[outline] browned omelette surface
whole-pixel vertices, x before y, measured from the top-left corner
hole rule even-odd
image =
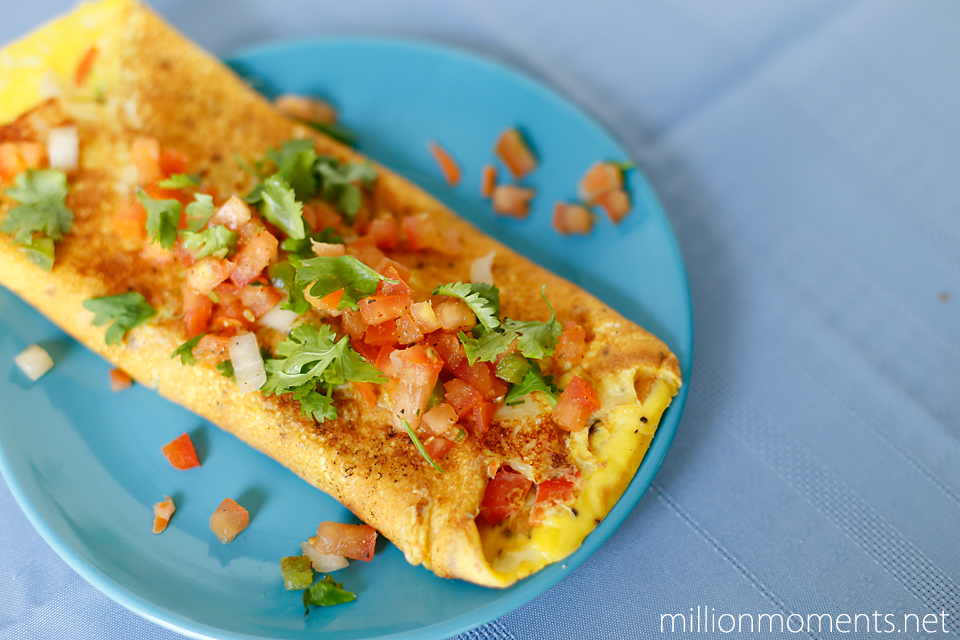
[[[169,354],[186,339],[180,288],[185,273],[176,261],[162,266],[112,233],[113,215],[137,185],[128,150],[133,136],[148,135],[191,156],[191,169],[223,193],[247,193],[252,183],[233,158],[254,158],[292,138],[313,137],[319,154],[355,161],[359,154],[286,119],[215,59],[193,46],[148,10],[132,2],[117,2],[122,26],[101,51],[103,93],[99,102],[70,97],[44,104],[0,130],[0,140],[45,140],[49,127],[74,122],[80,130],[81,169],[71,177],[68,204],[77,217],[74,228],[57,246],[57,261],[50,274],[36,267],[6,235],[0,235],[0,282],[48,316],[70,334],[164,396],[200,414],[279,461],[311,483],[330,494],[395,543],[412,563],[421,563],[442,576],[462,578],[488,586],[505,586],[557,558],[556,552],[542,562],[496,564],[505,547],[486,526],[483,543],[475,521],[489,477],[490,461],[537,470],[567,462],[604,481],[582,499],[596,502],[594,512],[603,518],[630,481],[653,435],[658,418],[681,383],[677,359],[662,342],[577,287],[539,267],[465,223],[424,192],[383,168],[364,207],[401,217],[425,212],[441,225],[459,228],[464,252],[455,259],[432,252],[396,251],[387,255],[410,269],[414,296],[423,300],[438,284],[468,280],[471,261],[496,250],[493,270],[505,317],[542,320],[550,315],[539,293],[544,284],[559,319],[575,321],[587,330],[587,353],[581,364],[557,377],[561,389],[574,374],[594,382],[603,405],[596,428],[576,439],[555,429],[547,414],[499,416],[481,442],[470,438],[444,457],[442,476],[429,467],[406,436],[393,430],[387,405],[366,409],[349,383],[336,391],[339,418],[319,424],[303,416],[297,403],[287,396],[266,397],[258,392],[244,394],[210,365],[183,366]],[[130,332],[123,346],[106,346],[103,328],[93,326],[83,300],[137,290],[159,311],[153,322]],[[578,525],[575,546],[596,525]],[[12,204],[8,198],[0,209],[0,219]]]

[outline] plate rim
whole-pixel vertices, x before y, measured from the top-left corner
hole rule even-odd
[[[550,590],[594,554],[617,530],[637,506],[658,472],[678,430],[690,388],[694,347],[694,318],[688,272],[671,222],[645,174],[637,167],[637,176],[651,196],[651,207],[667,227],[670,249],[680,270],[687,322],[686,333],[674,336],[678,343],[684,338],[689,346],[684,353],[678,354],[683,383],[664,415],[637,472],[618,501],[604,519],[572,554],[500,592],[509,595],[497,598],[475,609],[427,626],[398,633],[368,637],[396,640],[411,638],[448,638],[489,623],[521,607]],[[585,108],[549,85],[547,80],[517,69],[493,55],[430,39],[395,36],[336,35],[278,39],[239,49],[217,59],[229,66],[244,58],[287,53],[300,47],[349,46],[385,46],[421,51],[488,68],[498,74],[503,74],[589,124],[611,141],[624,157],[630,157],[619,140]],[[0,469],[14,498],[38,533],[69,566],[99,591],[124,608],[166,629],[195,638],[237,640],[270,637],[220,629],[161,607],[133,592],[88,562],[53,529],[30,499],[13,470],[6,451],[0,441]]]

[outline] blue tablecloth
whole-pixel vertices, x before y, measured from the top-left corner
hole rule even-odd
[[[649,493],[610,541],[566,580],[524,607],[464,636],[470,638],[624,638],[681,635],[677,614],[684,614],[688,633],[722,636],[731,624],[763,623],[757,634],[771,636],[764,614],[786,620],[783,635],[828,638],[892,632],[915,638],[960,632],[960,224],[960,4],[947,0],[807,0],[803,2],[658,0],[472,3],[465,0],[355,0],[340,3],[162,0],[155,7],[188,35],[218,55],[277,38],[349,33],[405,35],[456,44],[508,62],[559,89],[608,127],[638,161],[662,200],[685,255],[693,296],[697,348],[688,404],[675,442]],[[0,638],[180,638],[119,607],[80,578],[40,539],[0,480]],[[67,7],[65,2],[6,3],[0,23],[0,42],[6,42]]]

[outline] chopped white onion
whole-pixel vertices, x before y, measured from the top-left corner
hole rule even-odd
[[[51,71],[47,71],[42,76],[39,83],[38,89],[41,99],[46,100],[54,98],[60,98],[63,94],[63,90],[60,79],[56,74]]]
[[[482,283],[490,285],[494,284],[492,269],[492,265],[496,251],[491,251],[490,253],[473,261],[471,265],[470,274],[471,281],[475,283]]]
[[[286,309],[282,309],[279,302],[260,318],[259,322],[261,326],[268,327],[286,333],[290,333],[293,323],[300,317],[296,312]]]
[[[37,380],[52,368],[54,363],[51,357],[43,348],[35,344],[30,346],[14,358],[15,364],[32,380]]]
[[[47,147],[47,152],[49,163],[52,168],[67,172],[76,170],[79,165],[79,135],[77,126],[64,126],[50,129]]]
[[[266,375],[264,365],[255,333],[246,333],[232,338],[229,345],[230,358],[241,392],[249,392],[260,388],[266,382]]]
[[[310,558],[312,563],[313,569],[322,573],[327,573],[347,567],[349,563],[345,557],[336,555],[319,553],[309,542],[301,542],[301,547],[304,555]],[[315,541],[315,538],[310,539]]]

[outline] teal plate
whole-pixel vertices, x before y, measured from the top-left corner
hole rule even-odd
[[[345,509],[274,462],[210,424],[139,386],[115,395],[108,389],[108,364],[80,346],[6,290],[0,289],[0,358],[9,372],[0,383],[0,468],[27,516],[53,548],[90,583],[124,606],[164,626],[195,637],[313,639],[446,638],[506,614],[546,591],[588,558],[626,518],[650,484],[677,430],[687,390],[686,384],[667,412],[637,475],[619,503],[575,554],[506,590],[492,590],[436,577],[425,569],[408,565],[397,548],[382,541],[372,563],[355,562],[335,576],[359,596],[353,603],[303,613],[299,592],[285,592],[279,574],[279,558],[299,553],[299,544],[324,520],[356,521]],[[574,199],[577,180],[598,159],[625,159],[625,152],[601,128],[559,96],[526,77],[487,60],[436,45],[375,39],[330,39],[277,45],[240,53],[228,62],[269,97],[282,90],[329,97],[340,109],[345,124],[359,135],[358,149],[420,184],[484,231],[591,292],[668,342],[689,378],[692,353],[692,323],[689,290],[681,257],[666,217],[647,183],[636,170],[627,175],[634,211],[616,228],[602,217],[589,237],[561,237],[549,227],[554,201]],[[501,130],[512,124],[523,128],[542,163],[524,182],[538,191],[530,218],[522,221],[499,219],[479,196],[480,168],[493,160],[491,148]],[[209,531],[209,515],[227,495],[249,508],[253,523],[232,544],[222,545]],[[204,466],[184,473],[172,469],[160,452],[161,446],[186,430],[193,438]],[[33,384],[12,365],[12,357],[31,343],[41,343],[54,357],[56,368]],[[459,160],[464,178],[456,189],[445,185],[428,151],[427,141],[438,141]],[[167,532],[157,537],[151,533],[152,506],[167,493],[178,506]]]

